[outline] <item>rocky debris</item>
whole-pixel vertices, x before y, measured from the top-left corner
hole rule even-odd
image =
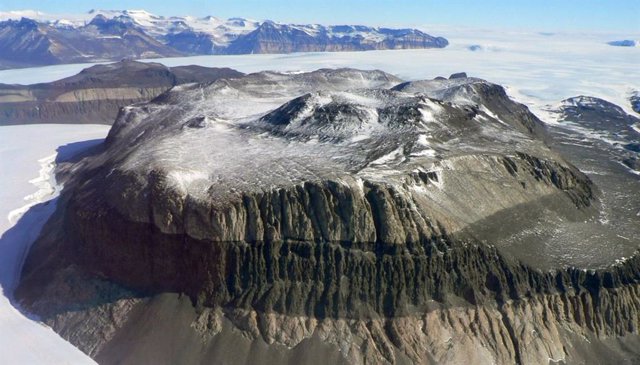
[[[605,356],[580,347],[586,339],[605,348],[622,336],[637,338],[639,257],[598,270],[564,267],[544,272],[476,239],[476,224],[503,217],[506,226],[533,204],[541,205],[540,215],[556,214],[566,221],[590,219],[598,209],[598,192],[591,180],[546,146],[529,126],[539,121],[524,107],[511,101],[500,87],[478,79],[431,80],[406,83],[384,72],[343,69],[297,74],[263,72],[203,85],[179,85],[149,103],[123,108],[102,150],[75,163],[76,173],[67,179],[57,210],[28,255],[16,297],[66,338],[103,363],[168,362],[176,355],[184,364],[223,359],[231,363],[315,361],[301,353],[319,354],[343,363],[537,363]],[[639,357],[629,346],[617,355]],[[182,333],[172,341],[161,333]]]
[[[240,72],[226,68],[210,68],[198,66],[183,66],[170,68],[156,63],[143,63],[132,61],[122,61],[114,64],[92,66],[71,77],[52,82],[25,86],[0,84],[0,125],[31,123],[97,123],[112,124],[120,108],[127,105],[151,100],[174,86],[187,83],[210,83],[222,78],[231,78],[243,76]]]

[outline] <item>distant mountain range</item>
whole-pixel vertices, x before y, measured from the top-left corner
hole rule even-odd
[[[396,29],[351,25],[326,26],[315,24],[304,25],[282,24],[267,20],[262,22],[241,18],[233,18],[225,20],[210,16],[200,18],[188,16],[180,17],[157,16],[142,10],[108,11],[92,10],[86,14],[63,17],[32,11],[8,12],[0,13],[0,68],[24,67],[28,66],[113,60],[198,55],[308,52],[435,48],[447,47],[448,42],[445,38],[432,36],[416,29]]]

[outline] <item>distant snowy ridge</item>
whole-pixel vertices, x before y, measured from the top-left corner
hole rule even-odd
[[[92,10],[84,14],[53,15],[31,10],[0,12],[0,68],[38,65],[143,58],[171,57],[188,55],[277,53],[438,48],[446,47],[449,43],[445,38],[435,37],[416,29],[396,29],[355,25],[284,24],[268,20],[259,21],[242,18],[221,19],[213,16],[200,17],[186,16],[158,16],[143,10]]]

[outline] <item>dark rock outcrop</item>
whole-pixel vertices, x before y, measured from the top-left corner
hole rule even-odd
[[[449,79],[454,79],[467,78],[467,74],[465,72],[461,72],[459,73],[455,73],[451,75],[450,75]]]

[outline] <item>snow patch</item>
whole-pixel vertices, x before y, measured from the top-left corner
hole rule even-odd
[[[381,165],[385,165],[392,162],[398,162],[401,158],[405,158],[404,157],[403,147],[399,147],[391,152],[380,157],[369,164],[371,166]]]
[[[197,181],[208,180],[209,176],[205,173],[200,171],[186,170],[173,170],[166,175],[173,183],[178,185],[181,188],[185,190],[192,184]]]

